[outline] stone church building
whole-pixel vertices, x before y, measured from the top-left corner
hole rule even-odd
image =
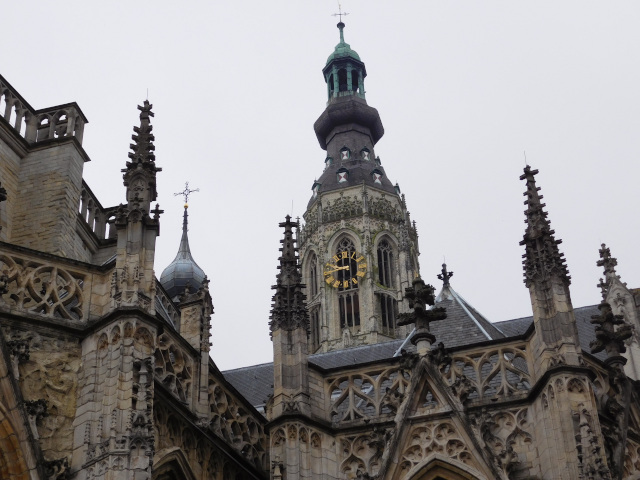
[[[444,264],[435,289],[420,278],[418,236],[398,187],[391,182],[374,148],[385,132],[378,111],[367,104],[364,85],[367,74],[364,62],[344,40],[344,23],[338,23],[340,40],[323,68],[328,106],[313,125],[321,148],[327,152],[323,171],[320,167],[301,225],[285,217],[271,314],[272,363],[221,372],[209,356],[212,302],[205,273],[192,258],[187,233],[188,210],[185,204],[182,239],[175,259],[169,266],[154,263],[162,211],[157,206],[156,176],[162,172],[155,160],[151,104],[143,102],[128,159],[121,159],[126,195],[118,206],[103,206],[83,179],[83,165],[90,158],[81,145],[87,119],[76,102],[36,110],[0,75],[0,480],[81,480],[224,480],[375,479],[383,480],[604,479],[640,479],[640,290],[629,289],[616,273],[616,260],[604,244],[594,259],[603,270],[600,304],[574,308],[570,296],[570,277],[535,180],[536,170],[527,166],[520,177],[525,197],[524,282],[530,293],[532,316],[491,324],[453,288],[452,274]]]

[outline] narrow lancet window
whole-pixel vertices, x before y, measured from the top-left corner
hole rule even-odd
[[[379,282],[382,286],[389,287],[393,287],[393,270],[392,266],[393,262],[393,249],[387,240],[382,240],[379,244],[377,249],[378,267],[378,272]]]

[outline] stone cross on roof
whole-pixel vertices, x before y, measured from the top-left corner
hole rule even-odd
[[[453,276],[454,272],[448,272],[446,263],[443,263],[442,266],[441,274],[437,274],[437,278],[443,281],[443,287],[451,286],[450,285],[449,279]]]

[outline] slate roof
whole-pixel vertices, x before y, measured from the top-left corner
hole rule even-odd
[[[342,162],[334,159],[334,163],[325,169],[319,179],[315,180],[320,184],[319,193],[324,193],[345,188],[356,186],[360,186],[364,183],[369,187],[379,190],[390,195],[397,196],[395,187],[388,178],[382,166],[377,164],[374,160],[369,160],[355,159]],[[337,171],[342,168],[348,169],[348,181],[342,183],[338,182],[337,175]],[[375,183],[371,173],[376,169],[383,174],[380,184]],[[312,196],[308,203],[307,209],[316,201],[318,197]]]
[[[450,287],[445,287],[436,300],[436,306],[444,306],[447,310],[447,319],[430,324],[431,329],[438,342],[442,341],[448,348],[472,344],[506,337],[501,332]],[[409,352],[415,352],[415,346],[403,339],[372,345],[358,346],[330,352],[310,355],[308,359],[310,364],[325,369],[339,368],[392,358],[402,348]],[[268,395],[273,393],[273,365],[269,363],[222,372],[226,379],[255,406],[262,406]]]
[[[446,308],[447,318],[431,324],[432,333],[436,336],[437,342],[443,342],[447,348],[472,344],[494,339],[504,338],[505,335],[459,295],[450,285],[445,285],[436,298],[435,306]]]
[[[590,322],[591,317],[600,314],[597,305],[593,305],[574,309],[580,344],[583,351],[589,353],[591,350],[589,345],[591,341],[595,339],[595,331],[594,326]],[[534,317],[531,316],[499,322],[494,325],[499,328],[508,336],[515,336],[524,334],[531,325]],[[598,359],[603,360],[607,357],[604,351],[594,355]]]

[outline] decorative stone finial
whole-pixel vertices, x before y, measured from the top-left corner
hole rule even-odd
[[[447,287],[451,285],[450,284],[449,279],[453,276],[454,272],[448,272],[446,263],[443,263],[442,266],[441,274],[437,275],[438,279],[442,280],[443,282],[443,287]]]
[[[626,348],[623,342],[633,335],[633,327],[625,322],[623,315],[614,315],[609,304],[603,301],[598,307],[600,311],[600,315],[591,316],[591,323],[596,325],[595,329],[596,339],[590,342],[591,352],[595,354],[605,350],[607,354],[607,359],[608,363],[615,363],[622,366],[626,363],[626,359],[620,355],[626,352]]]
[[[146,99],[142,106],[137,107],[140,112],[140,127],[134,127],[134,133],[131,139],[136,143],[129,145],[132,151],[128,155],[131,160],[135,163],[146,163],[155,161],[155,157],[154,153],[155,147],[153,141],[156,139],[152,133],[152,126],[149,118],[155,116],[151,110],[153,106]]]
[[[563,240],[556,240],[554,236],[555,231],[551,229],[550,223],[547,219],[547,213],[542,209],[546,206],[541,201],[543,196],[538,194],[540,187],[536,186],[534,175],[538,174],[538,170],[533,170],[527,165],[524,169],[524,174],[519,178],[526,181],[526,190],[524,194],[527,198],[524,203],[528,207],[525,211],[527,227],[523,239],[519,244],[525,246],[525,252],[523,256],[524,276],[524,282],[527,287],[537,281],[547,281],[551,276],[556,276],[566,285],[570,285],[570,278],[563,254],[559,250],[558,246]]]
[[[301,276],[293,231],[293,227],[299,228],[299,222],[291,222],[291,217],[287,214],[285,222],[278,224],[285,229],[284,238],[281,242],[282,244],[279,269],[280,271],[277,276],[277,284],[272,287],[276,292],[273,297],[273,305],[269,323],[271,333],[279,329],[291,331],[300,328],[309,331],[309,317],[306,305],[306,296],[302,291],[305,286],[301,280]]]
[[[429,326],[430,322],[441,320],[447,317],[445,308],[440,307],[434,308],[427,308],[435,304],[435,288],[431,285],[425,284],[422,278],[418,277],[413,280],[413,286],[405,288],[405,296],[409,301],[409,307],[414,310],[409,313],[401,313],[398,317],[398,326],[414,323],[416,324],[415,332],[411,340],[414,344],[418,346],[418,353],[422,355],[426,354],[429,348],[435,341],[435,337],[430,331]]]

